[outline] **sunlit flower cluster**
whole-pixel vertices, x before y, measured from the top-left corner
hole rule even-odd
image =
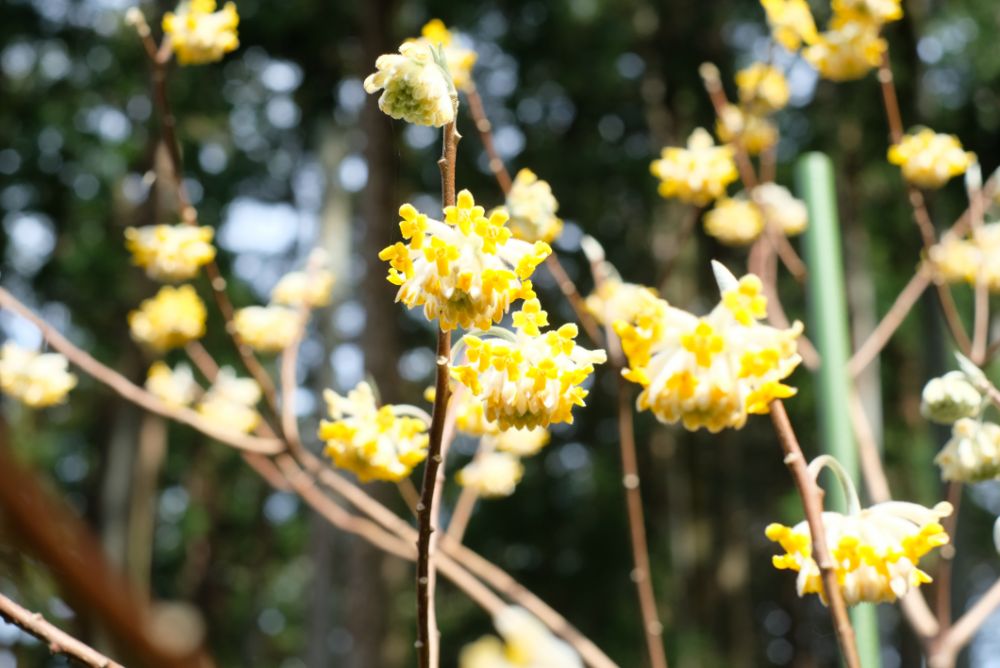
[[[289,346],[296,337],[300,328],[300,317],[295,309],[279,305],[251,306],[237,310],[234,315],[235,330],[241,341],[258,351],[268,353],[280,352]]]
[[[976,160],[975,154],[963,150],[960,140],[956,136],[934,132],[928,128],[921,128],[913,133],[905,135],[899,143],[891,146],[888,151],[889,163],[900,166],[906,180],[922,188],[929,189],[939,188],[953,177],[964,173]]]
[[[725,106],[716,124],[716,132],[720,140],[727,143],[738,143],[749,155],[757,155],[776,145],[779,139],[778,127],[769,119],[763,115],[746,110],[742,107],[730,104]]]
[[[477,54],[473,49],[463,47],[460,43],[463,38],[447,28],[445,24],[439,19],[433,19],[423,26],[420,38],[416,41],[431,45],[440,45],[443,49],[446,64],[455,86],[459,90],[467,90],[472,83],[472,71],[477,59]]]
[[[901,19],[903,15],[902,0],[832,0],[832,11],[838,16],[855,20],[866,20],[878,23],[887,23]]]
[[[203,303],[192,286],[184,285],[178,287],[168,286],[162,287],[155,297],[143,301],[138,309],[129,313],[128,320],[132,336],[135,340],[161,352],[181,346],[204,335],[207,312]]]
[[[762,213],[755,203],[743,197],[719,199],[711,210],[704,215],[704,226],[706,233],[727,245],[736,246],[748,245],[759,237],[764,229],[765,221]]]
[[[773,225],[786,236],[794,236],[802,233],[808,224],[808,211],[804,202],[794,197],[788,189],[775,183],[763,183],[754,188],[752,195],[752,199],[760,208],[768,225]]]
[[[438,127],[443,126],[455,120],[456,94],[454,85],[444,63],[439,61],[440,48],[423,41],[410,41],[400,45],[398,54],[383,54],[376,61],[376,71],[364,80],[364,89],[370,94],[383,90],[378,102],[380,109],[389,116],[415,124]]]
[[[452,376],[468,388],[483,404],[486,418],[497,423],[501,429],[545,427],[552,423],[573,422],[572,407],[583,405],[588,392],[581,385],[594,372],[594,364],[606,362],[604,350],[586,350],[575,343],[578,328],[572,323],[543,333],[539,328],[548,324],[547,315],[536,298],[524,302],[521,310],[514,314],[514,332],[495,329],[486,334],[469,334],[462,338],[468,362],[452,367]]]
[[[1000,233],[1000,223],[991,223],[978,227],[971,237],[960,237],[950,234],[946,235],[931,248],[928,255],[937,280],[948,283],[962,283],[975,284],[981,277],[991,292],[1000,292]]]
[[[676,198],[688,203],[703,206],[724,195],[727,186],[738,178],[732,146],[717,146],[708,132],[702,128],[697,128],[689,138],[686,147],[664,147],[660,159],[651,162],[651,173],[660,180],[659,193],[666,198]]]
[[[67,358],[58,353],[41,353],[24,348],[11,341],[7,341],[0,350],[0,388],[5,393],[14,397],[31,408],[42,408],[62,403],[68,394],[77,384],[77,377],[69,372]]]
[[[216,0],[182,0],[175,12],[167,12],[163,19],[163,28],[180,65],[196,65],[216,62],[222,59],[225,54],[234,51],[239,45],[237,30],[239,18],[234,2],[228,2],[218,12]]]
[[[196,408],[198,413],[215,426],[226,431],[246,433],[253,431],[260,423],[260,416],[255,407],[261,397],[261,387],[251,378],[238,378],[235,372],[231,367],[221,367],[211,387],[201,398]]]
[[[781,70],[765,63],[757,62],[737,72],[735,76],[740,103],[750,109],[765,113],[771,113],[783,109],[788,103],[790,94],[787,80]]]
[[[299,306],[303,304],[311,308],[320,308],[330,304],[332,296],[332,291],[335,280],[334,274],[328,269],[324,267],[313,270],[302,270],[289,272],[280,279],[271,292],[271,303],[289,306]]]
[[[513,238],[507,225],[507,211],[499,209],[486,216],[483,207],[475,205],[473,197],[466,189],[458,194],[457,205],[444,208],[444,222],[431,219],[406,203],[400,209],[400,228],[406,244],[399,242],[382,250],[378,258],[390,262],[388,281],[400,287],[396,299],[411,308],[422,306],[427,320],[438,320],[441,328],[447,332],[458,327],[488,329],[492,324],[501,320],[514,300],[534,297],[529,278],[536,268],[552,251],[547,243],[538,240],[533,244]]]
[[[543,447],[549,443],[550,435],[547,429],[540,427],[526,429],[510,429],[501,431],[492,437],[493,445],[496,450],[523,458],[532,456],[540,452]]]
[[[713,263],[722,296],[720,303],[707,316],[699,317],[671,306],[662,300],[630,322],[620,320],[615,326],[630,365],[624,376],[642,387],[637,404],[640,410],[651,410],[660,421],[671,424],[679,422],[688,430],[703,428],[715,433],[725,428],[742,428],[749,414],[768,413],[770,401],[792,396],[796,390],[781,382],[794,370],[801,360],[796,351],[796,341],[802,330],[801,322],[784,331],[758,322],[766,317],[766,298],[761,294],[762,282],[752,274],[737,280],[718,263]]]
[[[138,228],[129,227],[125,231],[126,247],[132,254],[134,264],[144,268],[151,279],[162,281],[181,281],[193,278],[201,267],[214,259],[217,252],[212,244],[214,232],[212,228],[179,224],[177,225],[155,225]]]
[[[494,618],[494,624],[502,637],[486,636],[464,647],[459,657],[459,668],[582,668],[583,662],[569,645],[555,637],[543,624],[523,609],[518,607],[509,607],[500,611]]]
[[[768,22],[771,28],[773,39],[790,51],[798,50],[803,44],[812,44],[817,40],[818,34],[815,22],[807,0],[761,0],[761,4],[766,12]]]
[[[952,506],[944,501],[931,509],[912,503],[891,501],[874,505],[851,514],[824,512],[822,517],[827,543],[831,551],[838,581],[847,604],[892,602],[914,588],[931,581],[930,576],[918,568],[920,558],[935,548],[948,543],[950,539],[938,520],[952,513]],[[807,522],[802,521],[793,528],[774,523],[767,527],[766,534],[769,539],[780,544],[786,554],[773,556],[774,567],[798,572],[797,587],[799,596],[814,593],[827,602],[820,569],[812,556],[812,539]]]
[[[1000,425],[971,418],[961,418],[954,423],[951,438],[935,458],[935,462],[941,470],[943,480],[971,483],[1000,477]]]
[[[940,424],[951,424],[962,418],[970,418],[979,415],[983,407],[983,398],[978,389],[962,371],[953,371],[931,380],[923,388],[921,400],[921,412],[927,419]]]
[[[479,495],[485,498],[493,498],[510,496],[523,475],[524,468],[518,456],[505,452],[494,451],[479,453],[473,460],[457,472],[456,479],[461,486],[475,489]]]
[[[515,238],[530,242],[542,241],[548,243],[552,242],[562,231],[563,221],[557,216],[558,204],[550,186],[546,181],[538,179],[534,172],[526,168],[518,172],[506,197],[505,207],[510,217],[509,226]]]
[[[581,244],[590,261],[598,264],[604,275],[597,283],[594,291],[585,300],[586,308],[603,327],[612,327],[618,321],[634,322],[638,315],[656,307],[660,300],[655,290],[646,286],[624,282],[613,265],[604,260],[603,250],[595,240],[587,236]]]
[[[429,440],[427,430],[430,424],[430,416],[416,407],[404,405],[387,405],[378,407],[372,386],[362,381],[344,397],[328,389],[323,393],[331,420],[322,420],[318,432],[319,438],[326,442],[325,452],[335,465],[355,473],[362,482],[373,480],[399,481],[407,477],[415,466],[426,458]]]
[[[148,391],[167,404],[173,407],[189,406],[197,397],[201,390],[193,375],[191,368],[185,364],[179,364],[173,370],[165,363],[157,360],[148,370],[145,386]]]

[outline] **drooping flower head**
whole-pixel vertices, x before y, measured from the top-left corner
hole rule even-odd
[[[325,452],[336,466],[354,472],[362,482],[373,480],[399,481],[409,476],[413,468],[426,458],[429,439],[427,432],[431,419],[425,412],[413,406],[399,405],[378,406],[371,385],[362,381],[344,397],[330,390],[323,392],[331,420],[322,420],[318,432],[318,437],[326,442]]]
[[[975,154],[964,151],[958,138],[953,135],[937,133],[928,128],[921,128],[916,131],[903,137],[900,143],[892,145],[888,151],[889,163],[900,166],[906,180],[922,188],[929,189],[939,188],[953,177],[964,173],[976,160]]]
[[[197,406],[197,412],[203,417],[219,428],[230,432],[248,433],[254,430],[260,423],[260,416],[255,407],[261,397],[261,388],[252,378],[239,378],[231,367],[221,367],[211,387],[202,397]]]
[[[284,306],[270,305],[268,306],[252,306],[239,309],[235,312],[234,319],[235,329],[241,340],[255,350],[266,353],[274,353],[282,351],[290,345],[297,335],[300,327],[300,318],[297,310]]]
[[[538,241],[550,243],[560,234],[564,222],[557,216],[558,202],[554,196],[550,185],[545,181],[539,179],[531,169],[524,168],[520,170],[514,178],[510,192],[506,196],[505,207],[510,217],[509,225],[514,237],[532,243]]]
[[[583,406],[588,392],[580,386],[594,371],[593,365],[607,361],[603,350],[591,351],[576,345],[577,326],[570,324],[543,333],[540,328],[548,324],[547,315],[535,297],[524,302],[521,310],[514,314],[514,332],[494,329],[485,334],[469,334],[462,338],[468,362],[452,366],[452,376],[470,390],[483,404],[486,418],[498,424],[501,429],[545,427],[552,423],[573,422],[572,406]]]
[[[739,98],[741,103],[761,113],[772,113],[784,108],[787,104],[790,96],[788,83],[782,71],[776,67],[761,62],[757,62],[737,72],[735,79],[737,84]]]
[[[803,330],[800,322],[783,331],[761,323],[766,316],[766,301],[759,278],[751,274],[737,280],[717,262],[713,264],[722,295],[720,303],[706,316],[698,317],[659,300],[631,322],[622,320],[615,325],[629,364],[624,376],[643,387],[637,401],[638,410],[651,410],[661,422],[672,424],[681,422],[686,429],[693,431],[703,427],[714,433],[726,428],[742,428],[749,414],[767,414],[771,400],[793,396],[795,389],[782,383],[802,360],[796,352],[796,340]]]
[[[961,418],[954,423],[951,438],[935,458],[935,463],[941,470],[942,480],[970,483],[1000,478],[1000,425],[971,418]]]
[[[400,287],[396,299],[411,308],[422,306],[428,320],[438,320],[441,328],[447,332],[457,327],[486,329],[502,319],[514,300],[531,298],[534,294],[529,278],[536,268],[551,252],[550,246],[541,240],[532,244],[513,238],[508,228],[506,211],[499,209],[486,216],[483,207],[476,206],[472,194],[465,189],[457,195],[457,205],[446,207],[443,222],[431,219],[406,203],[400,209],[400,228],[406,244],[399,242],[382,250],[378,258],[390,262],[388,281]]]
[[[486,636],[464,647],[460,653],[459,668],[582,668],[583,664],[580,658],[569,645],[555,637],[543,624],[523,609],[518,607],[508,607],[499,612],[494,619],[494,624],[503,639],[492,636]]]
[[[145,384],[146,389],[161,400],[171,406],[176,407],[188,406],[193,402],[201,390],[193,375],[191,368],[185,364],[179,364],[172,370],[165,362],[158,361],[150,366]]]
[[[447,70],[447,65],[438,58],[440,48],[421,41],[410,41],[400,45],[398,54],[386,54],[379,56],[376,62],[376,71],[364,80],[364,89],[370,94],[383,90],[378,102],[379,108],[390,117],[419,125],[441,127],[455,120],[456,93],[452,79]]]
[[[167,12],[163,19],[163,28],[165,35],[169,37],[172,48],[180,65],[196,65],[216,62],[222,59],[225,54],[234,51],[239,45],[237,30],[239,18],[234,2],[228,2],[218,12],[216,0],[182,0],[175,12]]]
[[[764,218],[760,210],[754,202],[749,201],[744,197],[719,199],[713,208],[704,215],[704,226],[706,233],[715,238],[725,245],[734,246],[746,246],[758,238],[764,229]]]
[[[183,285],[178,287],[168,286],[162,287],[154,298],[145,300],[141,303],[140,308],[129,313],[128,319],[132,336],[137,341],[148,345],[158,351],[163,352],[200,338],[204,335],[207,312],[203,303],[192,286]]]
[[[463,91],[468,89],[472,83],[472,71],[478,57],[475,50],[461,46],[461,36],[448,29],[441,19],[433,19],[423,26],[419,40],[429,45],[440,45],[443,49],[445,59],[447,67],[456,88]]]
[[[496,498],[510,496],[515,490],[516,486],[523,476],[524,468],[517,456],[506,452],[492,451],[478,454],[471,462],[458,471],[456,479],[461,486],[475,489],[480,496],[486,498]]]
[[[144,268],[151,279],[162,281],[181,281],[193,278],[201,267],[215,259],[216,251],[212,243],[214,232],[211,227],[198,227],[182,224],[176,225],[155,225],[138,228],[130,227],[125,230],[126,247],[132,254],[134,264]]]
[[[880,24],[870,20],[854,19],[843,19],[835,17],[831,22],[828,30],[823,32],[813,44],[805,49],[802,55],[824,78],[834,81],[847,81],[861,78],[874,68],[878,67],[887,48],[887,43],[879,34]]]
[[[952,371],[941,377],[931,379],[924,387],[921,398],[921,412],[927,419],[940,424],[951,424],[962,418],[971,418],[979,415],[983,407],[983,397],[963,371]]]
[[[0,388],[5,393],[12,396],[31,408],[42,408],[62,403],[68,394],[77,384],[77,377],[68,371],[68,360],[60,353],[41,353],[24,348],[11,341],[7,341],[0,350]]]
[[[702,128],[697,128],[689,137],[686,148],[676,147],[666,147],[662,150],[661,159],[652,162],[651,173],[660,179],[659,194],[666,198],[677,198],[685,202],[702,206],[724,195],[726,186],[738,178],[732,148],[728,146],[716,146],[710,134]]]
[[[729,104],[724,107],[720,116],[716,123],[716,132],[720,140],[728,144],[736,144],[743,147],[749,155],[757,155],[775,146],[780,138],[777,126],[770,120],[764,116],[752,111],[748,111],[736,105]]]
[[[768,23],[771,28],[773,39],[790,51],[794,51],[804,44],[812,44],[817,40],[818,35],[814,19],[807,0],[761,0],[761,4],[766,13]]]

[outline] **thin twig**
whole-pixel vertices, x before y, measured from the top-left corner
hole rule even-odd
[[[891,495],[887,478],[881,462],[881,457],[870,422],[860,397],[856,391],[852,391],[850,399],[850,413],[858,450],[861,471],[869,495],[874,502],[879,503],[891,500]]]
[[[925,265],[921,266],[899,294],[889,310],[864,342],[849,360],[848,369],[851,376],[856,377],[861,374],[882,350],[905,319],[920,297],[931,283],[931,272]]]
[[[930,668],[945,668],[953,665],[958,654],[972,639],[988,618],[1000,605],[1000,579],[998,579],[962,616],[941,638],[937,644],[929,662]]]
[[[946,499],[952,506],[953,512],[948,516],[942,519],[943,528],[952,541],[942,548],[937,572],[934,579],[935,589],[935,616],[941,628],[946,632],[952,621],[951,599],[952,591],[952,577],[955,549],[954,547],[962,496],[963,484],[957,481],[950,481],[947,486]]]
[[[487,155],[489,166],[504,194],[508,194],[512,186],[512,178],[495,147],[492,131],[492,125],[487,116],[479,93],[475,85],[471,84],[465,92],[469,105],[469,109],[475,126]]]

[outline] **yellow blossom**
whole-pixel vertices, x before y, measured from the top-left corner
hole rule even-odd
[[[506,197],[505,207],[510,217],[509,225],[514,237],[532,243],[538,241],[550,243],[561,233],[563,223],[557,215],[558,203],[552,192],[550,185],[545,181],[538,178],[532,170],[524,168],[518,172]]]
[[[237,333],[242,341],[257,351],[268,353],[280,352],[289,346],[296,336],[300,327],[299,314],[293,309],[282,306],[271,305],[269,306],[253,306],[242,308],[236,311],[234,317],[234,325]]]
[[[638,410],[651,410],[660,421],[670,424],[681,422],[686,429],[693,431],[703,427],[714,433],[727,428],[742,428],[749,414],[768,413],[770,401],[794,395],[795,389],[782,383],[802,360],[796,352],[796,340],[802,330],[801,322],[784,331],[759,323],[766,315],[766,304],[760,280],[752,274],[737,280],[717,262],[713,264],[722,295],[721,302],[706,316],[700,318],[660,300],[632,322],[620,321],[615,325],[629,364],[624,376],[643,387],[637,401]]]
[[[217,62],[227,53],[234,51],[239,45],[236,29],[240,20],[234,2],[228,2],[218,12],[216,0],[182,0],[175,12],[167,12],[163,19],[163,28],[180,65],[196,65]]]
[[[260,423],[260,416],[255,407],[261,397],[261,388],[253,379],[237,377],[235,371],[229,367],[222,367],[217,375],[211,388],[203,396],[197,406],[197,412],[203,417],[219,428],[228,431],[246,433],[253,431]]]
[[[935,458],[935,462],[941,470],[942,480],[970,483],[979,482],[1000,477],[1000,425],[971,418],[961,418],[953,424],[952,437]]]
[[[140,308],[129,313],[128,319],[132,336],[135,340],[148,345],[161,352],[184,345],[203,336],[205,332],[206,308],[191,285],[183,285],[178,287],[166,286],[162,287],[154,298],[145,300],[141,303]]]
[[[569,645],[553,636],[544,625],[522,608],[516,607],[506,607],[494,617],[494,624],[504,640],[491,636],[486,636],[462,648],[459,659],[459,668],[582,668],[583,662]]]
[[[414,124],[441,127],[455,120],[456,95],[451,77],[437,60],[435,49],[440,48],[421,41],[410,41],[400,45],[398,54],[382,54],[376,61],[376,71],[364,80],[364,89],[370,94],[383,90],[378,102],[380,110],[393,118],[404,120]]]
[[[749,155],[757,155],[776,145],[779,139],[778,129],[772,121],[760,115],[746,112],[738,106],[730,104],[724,107],[722,113],[716,123],[716,132],[721,141],[728,143],[736,143],[743,147]]]
[[[839,20],[835,17],[831,22],[830,29],[822,33],[814,43],[803,51],[803,56],[824,78],[834,81],[847,81],[861,78],[874,68],[878,67],[887,48],[887,43],[879,34],[879,25],[869,20]]]
[[[762,113],[771,113],[784,108],[787,104],[790,96],[788,83],[782,71],[775,66],[757,62],[739,71],[735,76],[740,102]]]
[[[866,20],[878,23],[887,23],[901,19],[903,15],[901,0],[832,0],[832,9],[835,16],[855,20]]]
[[[605,275],[585,301],[586,308],[602,326],[610,327],[620,320],[634,323],[636,316],[647,311],[650,307],[660,301],[655,290],[648,287],[623,281],[614,266],[603,259],[603,250],[591,237],[585,237],[582,244],[589,260],[598,265]]]
[[[550,435],[547,429],[540,427],[529,429],[510,429],[501,431],[492,437],[494,447],[499,451],[522,457],[529,457],[538,453],[550,441]]]
[[[717,201],[713,209],[706,213],[704,217],[704,225],[706,233],[715,238],[725,245],[736,246],[744,246],[750,244],[759,237],[764,228],[764,217],[756,204],[744,198],[725,198]]]
[[[442,45],[447,66],[455,86],[459,90],[468,90],[472,83],[472,71],[477,59],[477,54],[474,50],[460,46],[461,37],[450,31],[440,19],[433,19],[423,26],[419,40],[431,45]]]
[[[455,365],[452,369],[453,377],[468,388],[484,405],[486,418],[497,423],[501,429],[543,427],[552,423],[573,422],[572,407],[583,405],[588,392],[580,386],[594,370],[594,364],[606,362],[605,351],[590,351],[576,345],[577,327],[571,324],[542,333],[540,328],[547,320],[536,299],[529,299],[514,317],[515,332],[502,330],[504,336],[494,330],[486,334],[468,334],[461,340],[466,349],[467,363]]]
[[[449,331],[458,327],[486,329],[502,319],[513,301],[532,297],[534,293],[528,279],[537,267],[551,252],[549,245],[541,240],[532,244],[513,238],[507,226],[507,213],[500,208],[486,217],[483,207],[475,205],[473,197],[466,189],[458,194],[457,205],[445,208],[443,222],[431,219],[406,203],[400,209],[400,230],[408,243],[399,242],[382,250],[378,258],[390,262],[388,281],[400,287],[396,299],[411,308],[422,306],[427,320],[438,320],[442,330]]]
[[[949,283],[966,283],[973,285],[981,277],[991,292],[1000,292],[1000,237],[1000,223],[989,223],[978,227],[971,238],[964,238],[949,234],[931,248],[928,255],[937,280]]]
[[[478,454],[471,462],[458,471],[456,479],[461,486],[475,489],[480,496],[487,498],[493,498],[509,496],[514,492],[516,486],[521,479],[524,469],[518,457],[506,452],[488,452]]]
[[[973,153],[964,151],[957,136],[937,133],[927,128],[920,128],[915,132],[904,136],[900,142],[890,147],[888,151],[888,158],[890,163],[901,166],[904,177],[908,181],[922,188],[931,189],[939,188],[953,177],[965,172],[976,159]]]
[[[310,308],[320,308],[330,304],[332,296],[332,291],[335,280],[334,274],[324,264],[320,268],[288,272],[280,279],[271,292],[272,303],[290,306],[298,306],[304,304]]]
[[[760,209],[767,224],[774,226],[787,236],[794,236],[802,233],[806,228],[808,221],[808,212],[805,203],[792,195],[787,188],[774,183],[765,183],[757,186],[752,193],[752,198],[754,202]]]
[[[795,51],[803,44],[811,44],[815,42],[818,36],[814,19],[808,4],[807,0],[761,0],[761,4],[766,12],[768,22],[771,28],[773,39],[790,51]]]
[[[68,359],[59,353],[41,353],[23,348],[12,341],[7,341],[0,350],[0,389],[32,408],[42,408],[62,403],[68,394],[77,384],[76,376],[68,372]]]
[[[322,420],[318,432],[318,437],[326,442],[325,452],[336,466],[354,472],[363,483],[372,480],[399,481],[409,476],[413,468],[426,458],[429,439],[427,433],[431,417],[416,407],[404,405],[377,406],[374,393],[369,383],[361,382],[344,397],[328,389],[323,393],[331,420]]]
[[[661,159],[651,162],[651,173],[660,180],[659,193],[666,198],[677,198],[685,202],[703,206],[725,194],[726,186],[738,178],[732,148],[728,146],[716,146],[710,134],[702,128],[697,128],[689,137],[686,148],[666,147],[662,150]]]
[[[187,406],[192,403],[201,389],[195,380],[190,367],[185,364],[180,364],[173,370],[162,361],[157,361],[149,368],[145,385],[148,391],[169,405],[176,407]]]
[[[151,279],[163,281],[181,281],[189,279],[196,275],[200,267],[215,259],[216,251],[212,243],[214,231],[209,227],[199,227],[180,224],[178,225],[156,225],[139,228],[128,227],[125,231],[126,247],[132,254],[134,264],[144,268]]]

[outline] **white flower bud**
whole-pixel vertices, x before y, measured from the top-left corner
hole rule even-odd
[[[965,482],[979,482],[1000,477],[1000,426],[987,422],[983,423],[967,418],[961,418],[954,424],[952,437],[934,460],[941,469],[943,480]]]
[[[377,71],[365,78],[364,87],[369,94],[384,90],[378,102],[380,109],[389,116],[415,124],[440,127],[455,120],[455,108],[456,92],[450,76],[429,45],[418,42],[407,42],[400,46],[398,54],[383,54],[376,61]]]
[[[928,419],[939,424],[950,424],[962,418],[970,418],[979,414],[982,403],[982,397],[963,372],[955,371],[927,382],[922,394],[921,413]]]

